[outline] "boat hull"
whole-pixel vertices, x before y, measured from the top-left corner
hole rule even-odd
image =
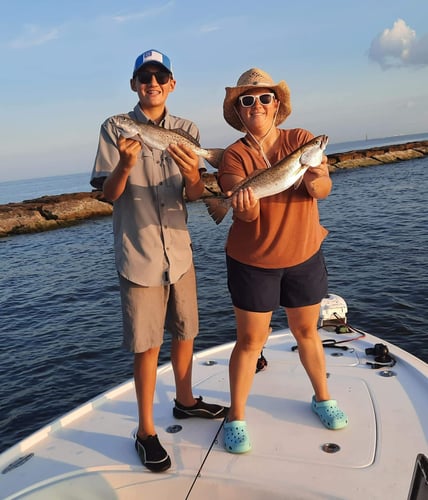
[[[241,496],[250,499],[362,499],[407,498],[417,454],[428,452],[428,369],[426,363],[384,341],[397,364],[374,370],[368,363],[374,360],[364,351],[382,341],[368,334],[362,339],[350,341],[325,350],[330,392],[349,416],[349,426],[335,432],[324,428],[309,406],[313,390],[300,362],[295,340],[288,329],[270,335],[264,350],[268,368],[256,374],[248,401],[246,418],[252,442],[252,451],[244,455],[229,454],[223,449],[223,421],[197,419],[177,420],[173,418],[174,378],[170,363],[159,367],[154,409],[159,439],[171,456],[172,468],[161,474],[151,473],[141,465],[134,448],[137,414],[134,386],[131,380],[103,394],[55,421],[0,455],[0,491],[4,499],[80,498],[91,499],[133,499],[152,494],[161,499],[174,498],[235,499]],[[228,364],[233,342],[195,354],[193,368],[194,393],[210,401],[229,404]],[[327,329],[319,329],[322,339],[348,340],[356,334],[337,334]]]

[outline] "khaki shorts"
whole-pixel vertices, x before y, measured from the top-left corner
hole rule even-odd
[[[155,287],[146,287],[132,283],[119,275],[123,322],[123,347],[131,352],[138,353],[147,351],[148,349],[161,346],[163,342],[164,333],[165,329],[175,338],[182,340],[190,340],[196,337],[198,330],[198,311],[195,270],[193,266],[182,276],[178,282],[170,285]]]

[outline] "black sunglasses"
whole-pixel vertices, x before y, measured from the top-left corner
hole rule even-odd
[[[263,93],[265,94],[257,95],[242,95],[238,97],[239,100],[242,107],[252,107],[255,103],[257,98],[262,105],[266,105],[270,104],[275,97],[275,93]]]
[[[144,84],[148,84],[152,82],[153,75],[158,83],[158,84],[162,85],[167,84],[171,77],[171,75],[169,72],[160,70],[161,71],[149,72],[151,71],[140,70],[135,73],[134,77],[137,77],[140,83]]]

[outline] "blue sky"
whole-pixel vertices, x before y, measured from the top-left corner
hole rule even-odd
[[[276,81],[285,79],[290,87],[293,111],[282,127],[304,127],[316,134],[326,133],[332,143],[413,133],[428,132],[428,2],[424,0],[333,0],[297,2],[282,0],[268,2],[181,0],[77,0],[65,2],[54,0],[1,0],[0,32],[0,181],[83,172],[91,170],[96,150],[100,124],[108,116],[130,110],[136,104],[136,95],[129,89],[129,81],[136,56],[147,49],[156,48],[170,55],[178,85],[168,101],[171,113],[192,119],[200,127],[202,147],[225,147],[239,136],[222,118],[223,87],[235,85],[240,74],[252,67],[259,67],[270,73]]]

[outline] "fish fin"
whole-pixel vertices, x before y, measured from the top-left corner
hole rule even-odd
[[[207,156],[205,158],[208,163],[213,167],[217,169],[218,169],[223,155],[224,149],[218,148],[207,148],[207,152],[208,152]]]
[[[207,206],[208,212],[217,225],[221,223],[228,211],[231,205],[231,199],[223,196],[214,197],[206,198],[203,200],[206,206]]]
[[[185,131],[181,129],[171,129],[171,131],[181,136],[194,144],[195,146],[200,147],[200,143],[191,135]]]
[[[294,189],[297,190],[301,184],[303,179],[303,176],[301,176],[294,184]]]

